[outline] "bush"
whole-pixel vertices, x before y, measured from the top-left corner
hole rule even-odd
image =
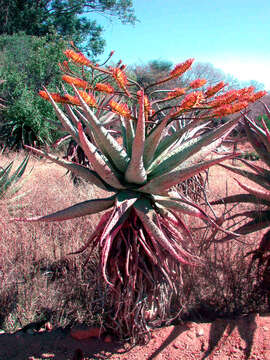
[[[7,107],[1,112],[1,130],[0,137],[2,142],[10,148],[20,149],[24,143],[26,144],[39,146],[44,143],[52,143],[59,135],[57,132],[57,127],[46,120],[49,119],[56,120],[55,114],[49,104],[45,104],[36,94],[42,85],[49,87],[55,87],[56,82],[60,80],[60,74],[57,63],[62,57],[62,51],[65,46],[65,42],[53,35],[42,37],[29,36],[21,33],[11,36],[4,35],[0,36],[0,52],[1,56],[0,69],[0,78],[7,80],[1,84],[1,97],[6,100]]]

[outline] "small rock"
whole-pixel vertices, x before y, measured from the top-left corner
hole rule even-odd
[[[49,353],[44,353],[40,356],[44,359],[55,359],[55,354]]]
[[[51,323],[49,322],[48,321],[45,325],[45,329],[48,331],[52,331],[53,327]]]
[[[199,337],[204,335],[204,330],[201,328],[199,328],[196,333],[196,336]]]
[[[3,334],[5,334],[5,331],[1,329],[0,330],[0,335]]]
[[[265,326],[263,328],[264,331],[269,331],[269,328]]]
[[[174,344],[173,342],[173,346],[175,349],[179,349],[180,346],[179,345],[176,341]]]

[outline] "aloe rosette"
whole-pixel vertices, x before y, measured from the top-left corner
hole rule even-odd
[[[121,337],[129,336],[141,340],[149,330],[149,324],[161,324],[168,316],[168,308],[179,279],[180,265],[195,265],[201,261],[191,252],[194,245],[191,233],[184,221],[185,215],[199,218],[213,226],[217,226],[201,207],[186,197],[171,191],[174,186],[231,157],[231,155],[221,156],[214,159],[204,159],[212,150],[217,147],[237,124],[238,118],[233,119],[213,130],[203,133],[208,120],[236,112],[246,107],[252,96],[259,98],[262,94],[254,92],[253,88],[225,92],[217,95],[226,85],[222,82],[203,91],[196,90],[205,84],[205,80],[193,82],[185,88],[166,91],[163,99],[151,100],[151,85],[144,90],[133,80],[127,78],[123,65],[113,67],[103,67],[93,63],[82,54],[68,49],[66,54],[70,62],[78,66],[79,76],[67,60],[61,65],[65,86],[62,94],[49,92],[45,88],[39,95],[52,103],[64,131],[72,137],[83,150],[90,164],[89,168],[31,147],[27,148],[66,168],[85,180],[110,193],[107,198],[88,200],[52,214],[17,220],[30,221],[61,221],[102,212],[99,224],[87,243],[77,252],[92,251],[98,247],[100,255],[100,268],[106,287],[110,290],[113,312],[108,314],[107,325]],[[176,66],[168,75],[153,85],[162,84],[179,77],[191,67],[193,58]],[[111,122],[121,132],[117,140],[105,126]],[[189,119],[182,128],[172,127],[183,118],[187,118],[188,113]],[[145,315],[149,309],[153,310],[147,322]]]
[[[270,132],[263,118],[261,120],[261,125],[257,122],[251,119],[245,114],[243,114],[244,127],[249,141],[265,165],[265,167],[257,165],[243,159],[239,159],[248,169],[221,164],[224,167],[235,174],[254,182],[255,186],[247,185],[242,179],[234,179],[245,193],[225,197],[212,203],[213,204],[247,203],[251,205],[254,205],[252,210],[237,213],[228,217],[228,220],[246,218],[249,220],[242,225],[239,225],[234,231],[239,234],[245,235],[270,227]],[[270,229],[264,236],[260,246],[262,246],[261,250],[265,251],[270,249],[270,243],[269,241]],[[226,241],[232,238],[229,234],[219,241]],[[270,111],[266,104],[263,103],[268,116],[270,116]]]

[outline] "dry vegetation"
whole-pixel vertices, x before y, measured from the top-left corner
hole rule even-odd
[[[28,171],[33,167],[30,178],[21,191],[31,191],[17,201],[1,202],[0,253],[0,277],[1,281],[0,298],[0,328],[10,333],[34,321],[50,320],[54,326],[71,326],[76,323],[95,324],[99,326],[106,317],[107,306],[105,302],[104,289],[96,267],[96,257],[93,253],[90,261],[83,267],[87,254],[75,255],[66,255],[79,249],[87,240],[100,215],[96,215],[58,223],[40,224],[8,221],[14,216],[19,217],[45,214],[91,197],[102,197],[101,192],[91,185],[74,187],[70,179],[60,167],[38,158],[32,158],[28,166]],[[261,234],[243,239],[248,245],[235,241],[213,245],[209,249],[205,244],[206,237],[210,235],[204,230],[196,230],[195,234],[197,253],[204,261],[203,265],[195,268],[182,266],[179,290],[174,300],[175,307],[170,310],[176,315],[176,321],[180,319],[213,319],[217,317],[239,315],[244,313],[269,311],[266,292],[256,278],[255,268],[248,274],[250,258],[244,255],[258,245]],[[222,168],[216,167],[210,171],[209,184],[212,198],[224,195],[226,191],[224,178],[228,178],[230,193],[239,191],[230,175]],[[1,156],[0,165],[8,162],[16,155]],[[215,207],[217,214],[221,215],[224,209]],[[22,160],[24,154],[19,154],[14,162]]]

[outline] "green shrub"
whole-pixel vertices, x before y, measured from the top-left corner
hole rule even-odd
[[[57,132],[57,127],[45,119],[57,120],[49,104],[45,104],[36,94],[42,85],[49,87],[54,87],[60,78],[60,72],[57,64],[59,59],[63,56],[62,52],[65,42],[55,36],[38,37],[30,36],[21,33],[11,36],[4,35],[0,36],[0,52],[1,56],[0,69],[0,78],[7,80],[1,84],[1,95],[6,101],[6,107],[1,113],[1,119],[0,137],[2,142],[10,148],[21,148],[23,144],[26,144],[39,146],[44,143],[51,143],[60,135]]]

